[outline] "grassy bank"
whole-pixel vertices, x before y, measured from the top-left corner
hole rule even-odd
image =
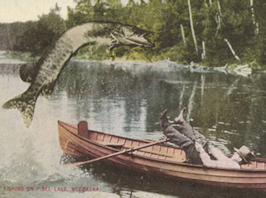
[[[39,58],[39,56],[33,57],[31,53],[29,52],[21,52],[11,51],[7,51],[5,55],[8,59],[15,59],[20,60],[26,62],[37,62],[37,61]]]
[[[176,55],[176,51],[172,48],[165,49],[158,53],[151,52],[151,50],[147,50],[142,48],[134,47],[136,48],[131,48],[127,47],[119,48],[114,49],[111,53],[106,51],[106,48],[102,47],[94,46],[87,46],[89,47],[82,48],[75,57],[76,59],[83,60],[92,60],[101,61],[105,60],[120,61],[137,61],[150,62],[154,62],[162,60],[168,60],[176,62],[182,64],[188,65],[192,64],[196,66],[203,66],[209,68],[220,67],[224,67],[224,69],[233,70],[240,66],[244,66],[251,69],[256,70],[265,70],[265,67],[259,65],[256,61],[250,62],[244,62],[236,61],[234,62],[230,61],[224,65],[211,65],[203,61],[199,63],[188,62],[184,61],[177,60],[183,55]],[[16,59],[21,60],[27,62],[37,62],[40,56],[34,56],[29,52],[25,52],[7,51],[6,57],[10,59]]]

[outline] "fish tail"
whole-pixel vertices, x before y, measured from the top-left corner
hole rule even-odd
[[[6,102],[2,107],[5,109],[18,109],[20,112],[23,119],[24,123],[27,128],[29,127],[31,123],[33,118],[36,101],[36,97],[32,96],[30,97],[25,93],[22,94]]]

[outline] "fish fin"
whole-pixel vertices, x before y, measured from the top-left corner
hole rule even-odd
[[[24,123],[27,128],[29,127],[31,123],[33,118],[36,101],[36,98],[25,97],[26,94],[24,93],[6,102],[2,107],[5,109],[18,109],[20,112],[23,119]]]
[[[19,71],[20,77],[24,82],[28,82],[31,83],[35,78],[37,74],[38,70],[39,70],[34,62],[30,63],[28,63],[21,66],[20,65]]]
[[[41,92],[42,96],[43,96],[48,99],[49,97],[50,99],[50,97],[53,92],[56,82],[56,80],[48,84],[43,86]]]

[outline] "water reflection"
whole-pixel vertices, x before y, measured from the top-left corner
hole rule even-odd
[[[244,194],[246,198],[247,197],[264,197],[265,193],[260,191],[241,189],[236,189],[220,187],[216,187],[197,184],[191,182],[183,181],[179,181],[152,176],[145,175],[127,170],[118,168],[101,162],[96,162],[96,163],[85,165],[82,168],[86,174],[92,175],[95,180],[101,181],[107,184],[111,187],[111,192],[117,194],[123,198],[142,198],[147,197],[162,198],[160,197],[172,198],[176,197],[181,198],[188,198],[186,197],[196,198],[200,197],[204,198],[209,197],[222,198],[226,197],[227,198],[243,197]],[[63,156],[62,163],[69,163],[78,160],[78,161],[87,160],[84,158],[74,158],[64,155]]]
[[[86,119],[93,118],[93,122],[98,123],[101,130],[105,130],[113,133],[125,134],[127,136],[142,135],[144,139],[147,132],[160,131],[160,127],[157,124],[159,116],[163,109],[168,108],[170,117],[175,117],[182,106],[188,107],[187,119],[193,118],[193,126],[198,127],[201,132],[209,138],[215,144],[219,146],[222,141],[224,146],[228,148],[227,152],[233,151],[233,147],[239,147],[244,144],[252,148],[261,156],[266,156],[266,151],[264,147],[264,143],[265,113],[264,109],[266,104],[265,99],[266,94],[265,85],[265,74],[255,74],[248,78],[241,77],[216,73],[201,74],[199,73],[192,73],[187,70],[182,70],[162,72],[162,70],[150,69],[146,69],[143,71],[121,66],[96,63],[93,64],[85,63],[72,62],[71,66],[66,69],[61,76],[57,86],[55,96],[65,90],[69,100],[73,102],[73,108],[76,108],[77,119]]]
[[[152,192],[174,197],[228,197],[243,193],[243,191],[206,187],[189,183],[164,180],[160,178],[153,178],[121,170],[101,164],[95,164],[79,171],[66,168],[58,163],[62,152],[59,146],[56,124],[58,119],[75,124],[82,120],[87,120],[91,129],[128,137],[144,139],[152,139],[157,140],[162,137],[161,129],[158,125],[159,115],[166,107],[172,120],[183,106],[188,108],[187,118],[193,118],[193,126],[207,137],[212,143],[227,153],[233,152],[233,147],[239,147],[245,144],[255,151],[258,157],[266,157],[266,132],[265,128],[266,122],[266,114],[265,110],[266,104],[266,74],[262,73],[253,74],[247,78],[219,73],[193,73],[187,70],[172,66],[163,68],[152,65],[135,64],[88,62],[72,61],[68,67],[62,72],[51,98],[47,100],[40,97],[36,107],[34,119],[30,129],[24,129],[20,116],[13,111],[0,111],[2,122],[2,134],[5,138],[0,141],[2,145],[0,151],[6,152],[1,155],[5,163],[0,166],[1,172],[6,172],[0,177],[14,182],[18,178],[30,177],[28,173],[34,173],[33,178],[26,180],[39,185],[60,185],[75,186],[84,183],[91,183],[101,187],[104,192],[111,192],[126,197],[133,197],[135,192],[144,193]],[[10,69],[0,67],[1,96],[0,100],[3,104],[7,99],[16,95],[27,88],[28,84],[24,83],[19,79],[16,67]],[[27,167],[33,167],[37,170],[24,169],[20,162],[16,149],[10,149],[10,142],[15,142],[27,162]],[[10,163],[26,171],[21,173],[17,171],[12,174],[6,170]],[[12,125],[13,121],[17,125]]]

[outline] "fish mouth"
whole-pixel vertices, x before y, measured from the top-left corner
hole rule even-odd
[[[136,39],[134,38],[127,38],[127,41],[131,43],[133,45],[139,46],[147,48],[151,48],[155,46],[155,45],[150,42],[145,38],[143,37],[141,37]]]
[[[122,34],[118,34],[112,33],[111,35],[113,40],[112,42],[112,46],[121,45],[128,45],[139,46],[143,47],[148,48],[154,47],[155,45],[148,41],[145,37],[145,36],[150,33],[139,34],[135,34],[127,37],[126,36]]]

